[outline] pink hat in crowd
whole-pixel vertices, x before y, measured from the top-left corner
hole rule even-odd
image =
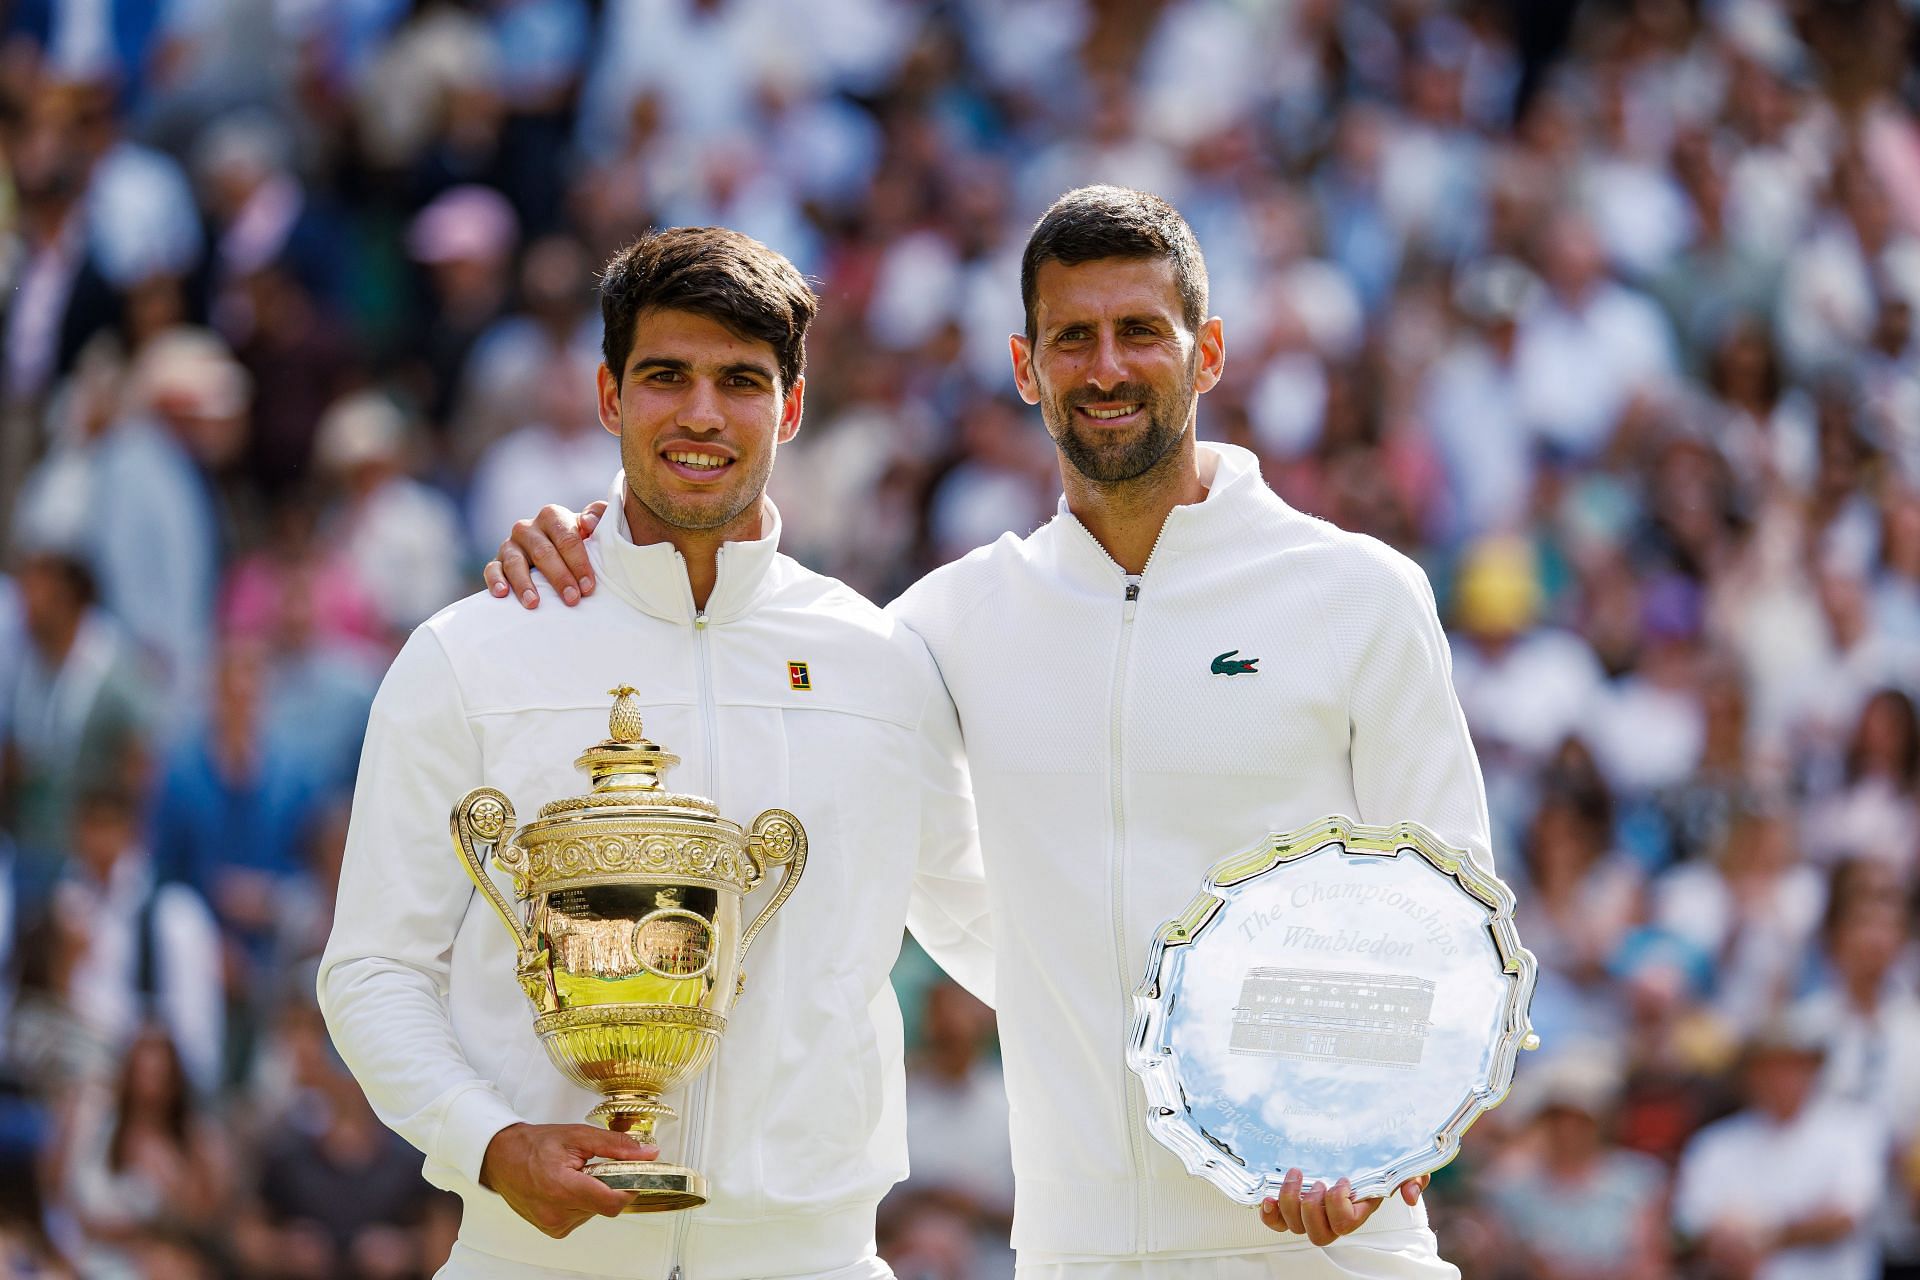
[[[519,223],[511,204],[498,190],[475,184],[452,187],[433,200],[414,218],[407,236],[408,253],[417,261],[430,265],[460,261],[488,261],[510,256],[519,237]]]

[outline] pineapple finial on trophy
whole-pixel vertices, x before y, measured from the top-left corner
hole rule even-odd
[[[634,698],[638,691],[630,685],[622,684],[608,691],[615,699],[609,718],[610,740],[615,743],[628,744],[641,742],[644,738],[642,719]]]
[[[679,763],[678,757],[645,737],[636,687],[623,683],[607,691],[615,699],[608,716],[609,737],[586,749],[575,761],[576,767],[586,770],[596,792],[608,791],[661,790],[667,770]]]

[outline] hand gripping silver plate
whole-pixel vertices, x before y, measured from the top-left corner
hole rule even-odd
[[[1194,1173],[1243,1204],[1277,1194],[1288,1168],[1301,1167],[1308,1185],[1349,1177],[1355,1196],[1378,1196],[1453,1159],[1466,1128],[1507,1095],[1519,1049],[1537,1047],[1528,1014],[1537,966],[1514,932],[1514,896],[1507,886],[1417,823],[1369,827],[1333,815],[1217,863],[1190,904],[1157,931],[1135,1000],[1127,1061],[1145,1085],[1148,1130]]]

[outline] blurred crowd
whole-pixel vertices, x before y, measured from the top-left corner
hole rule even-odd
[[[513,517],[603,495],[619,455],[594,418],[595,265],[647,225],[725,223],[786,252],[820,287],[805,427],[775,472],[788,552],[884,601],[928,568],[1054,511],[1053,449],[1008,377],[1025,229],[1058,192],[1098,180],[1158,191],[1195,224],[1229,342],[1226,380],[1202,402],[1201,435],[1248,445],[1289,502],[1414,555],[1435,584],[1489,789],[1498,859],[1543,972],[1532,1015],[1546,1046],[1429,1192],[1443,1251],[1476,1280],[1920,1276],[1920,325],[1920,4],[1899,0],[17,0],[0,6],[0,740],[0,1275],[424,1277],[446,1256],[459,1208],[419,1180],[417,1155],[379,1125],[330,1048],[312,1001],[362,727],[383,667],[410,628],[464,592]],[[1007,1276],[1011,1182],[991,1018],[908,947],[896,976],[909,1022],[912,1176],[883,1207],[881,1247],[904,1280]]]

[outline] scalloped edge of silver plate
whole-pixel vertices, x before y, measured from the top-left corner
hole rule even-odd
[[[1352,1194],[1359,1199],[1385,1195],[1407,1180],[1442,1168],[1457,1155],[1463,1134],[1482,1114],[1500,1104],[1509,1093],[1519,1050],[1539,1047],[1528,1013],[1537,978],[1536,958],[1520,943],[1513,922],[1515,898],[1508,886],[1421,824],[1367,825],[1336,814],[1286,833],[1274,833],[1255,846],[1216,863],[1188,907],[1156,929],[1142,981],[1133,992],[1134,1016],[1127,1047],[1127,1064],[1141,1080],[1147,1097],[1147,1129],[1196,1176],[1205,1178],[1233,1200],[1250,1206],[1279,1192],[1283,1174],[1252,1170],[1226,1157],[1192,1119],[1182,1102],[1182,1087],[1169,1054],[1155,1046],[1163,1044],[1168,1008],[1159,987],[1166,950],[1195,942],[1227,901],[1219,892],[1337,844],[1343,856],[1398,857],[1408,852],[1418,855],[1489,911],[1488,928],[1510,982],[1489,1076],[1468,1092],[1433,1140],[1432,1149],[1412,1152],[1404,1159],[1353,1175]]]

